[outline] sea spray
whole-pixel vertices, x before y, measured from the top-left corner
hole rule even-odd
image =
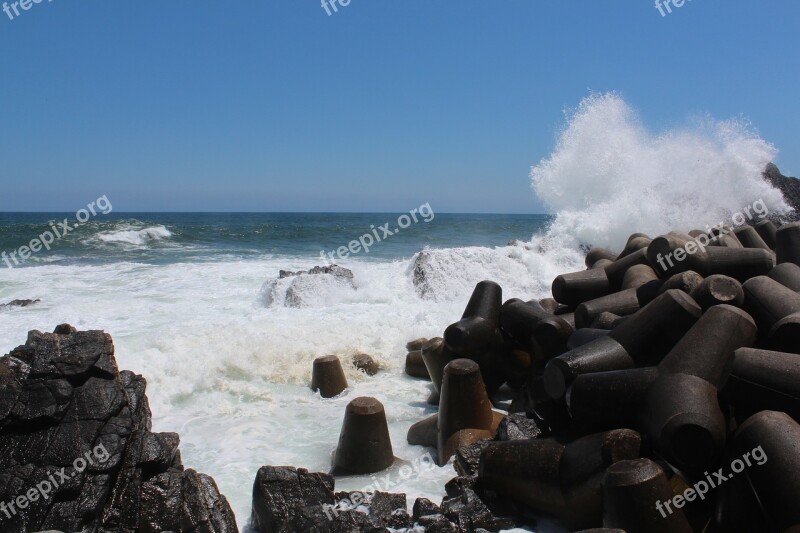
[[[557,215],[548,233],[549,238],[565,245],[588,244],[621,249],[630,232],[639,231],[655,235],[674,229],[688,230],[715,224],[758,199],[763,199],[772,214],[790,210],[780,192],[766,183],[761,176],[767,164],[775,159],[777,152],[775,147],[758,136],[744,120],[717,121],[710,117],[695,120],[684,126],[657,133],[646,128],[639,120],[635,111],[615,92],[587,96],[575,110],[567,114],[567,123],[558,138],[555,150],[531,170],[532,184],[536,193]]]

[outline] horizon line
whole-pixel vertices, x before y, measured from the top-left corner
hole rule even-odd
[[[406,211],[292,211],[111,211],[107,214],[221,214],[346,214],[350,215],[357,214],[390,214],[403,213]],[[441,211],[433,214],[478,215],[502,215],[525,216],[555,216],[551,213],[508,213],[486,212],[457,212]],[[71,211],[0,211],[0,215],[27,214],[75,214]],[[98,213],[99,217],[103,213]]]

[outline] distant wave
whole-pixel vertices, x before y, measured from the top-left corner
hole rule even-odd
[[[142,224],[128,223],[120,223],[112,230],[99,232],[93,235],[88,241],[98,242],[115,245],[119,245],[133,247],[139,247],[148,246],[154,243],[172,238],[172,234],[164,225],[148,226],[142,227]]]

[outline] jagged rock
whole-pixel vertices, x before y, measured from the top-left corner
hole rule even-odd
[[[460,496],[445,499],[442,504],[443,515],[452,522],[467,531],[473,532],[480,528],[495,532],[505,529],[510,529],[515,527],[513,520],[497,517],[493,514],[472,489],[465,488]]]
[[[407,501],[406,494],[396,494],[377,491],[370,497],[370,516],[379,517],[384,526],[396,529],[408,528],[412,525],[411,518],[408,514],[407,509]]]
[[[342,289],[352,290],[356,288],[352,271],[337,265],[330,266],[317,266],[307,271],[294,272],[281,270],[277,279],[268,280],[261,289],[262,297],[267,305],[281,305],[289,307],[305,307],[318,305],[325,301],[326,295],[333,294]]]
[[[441,508],[427,498],[417,498],[413,506],[412,513],[413,519],[418,522],[421,517],[433,515],[441,515]]]
[[[307,271],[295,271],[297,272],[281,270],[279,272],[279,279],[284,279],[288,277],[307,275],[329,274],[339,278],[353,280],[353,273],[349,269],[335,265],[329,266],[316,266]]]
[[[400,493],[390,493],[377,491],[371,495],[370,504],[371,513],[382,517],[391,515],[395,511],[399,509],[406,510],[407,504],[407,499],[406,494]]]
[[[429,298],[433,297],[433,290],[428,281],[428,271],[431,267],[431,257],[429,253],[425,251],[422,251],[417,254],[413,264],[413,284],[419,296],[423,298]]]
[[[64,335],[68,335],[79,331],[74,327],[69,324],[62,324],[57,326],[54,330],[54,334]]]
[[[457,473],[461,476],[477,476],[481,454],[486,447],[492,442],[491,439],[485,439],[468,445],[460,446],[455,453],[454,467]]]
[[[329,474],[311,473],[304,469],[276,466],[262,466],[257,473],[253,489],[253,501],[252,522],[254,527],[263,533],[288,533],[298,531],[311,531],[321,533],[348,533],[352,531],[367,532],[385,532],[387,527],[398,529],[411,527],[411,520],[406,509],[406,495],[380,492],[369,493],[353,492],[334,492],[335,480]],[[353,509],[357,506],[366,508],[369,514]]]
[[[44,530],[133,532],[182,531],[238,532],[233,513],[211,478],[183,467],[178,449],[179,439],[176,433],[151,433],[151,416],[145,392],[145,379],[128,371],[118,371],[111,337],[100,331],[80,332],[64,323],[51,334],[31,330],[26,343],[0,359],[0,502],[12,502],[0,517],[4,531],[40,531]]]
[[[311,528],[325,525],[339,514],[334,508],[335,501],[333,493],[334,478],[328,474],[310,473],[306,470],[289,467],[277,467],[263,466],[258,471],[253,489],[253,500],[252,521],[253,527],[263,532],[284,532],[314,530]]]
[[[32,299],[16,299],[4,304],[0,304],[0,309],[11,307],[26,307],[41,301],[40,299],[30,300]]]
[[[534,419],[528,418],[525,414],[513,413],[505,417],[501,422],[498,429],[497,440],[503,441],[528,439],[540,437],[543,433]]]
[[[790,220],[797,220],[800,215],[800,182],[797,178],[784,176],[776,165],[769,163],[764,171],[763,176],[768,183],[780,190],[786,202],[794,209],[794,213],[789,214],[785,219]]]
[[[461,533],[465,531],[464,529],[452,523],[443,515],[423,516],[418,522],[424,529],[425,533]]]
[[[473,489],[477,480],[477,476],[458,476],[451,479],[445,484],[445,491],[447,495],[447,498],[452,498],[459,497],[465,494],[468,489]]]

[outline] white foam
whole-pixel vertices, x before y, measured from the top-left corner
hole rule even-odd
[[[142,227],[132,224],[121,224],[119,227],[111,231],[99,232],[94,235],[92,239],[106,243],[139,247],[145,246],[154,242],[168,239],[172,237],[172,234],[165,226],[161,225]]]
[[[567,114],[568,122],[559,137],[555,151],[532,169],[532,181],[535,192],[557,215],[549,233],[550,237],[621,249],[630,233],[643,232],[653,236],[675,229],[688,230],[730,221],[730,216],[760,199],[775,213],[789,210],[780,193],[761,178],[764,167],[778,155],[776,148],[759,137],[745,120],[719,121],[707,116],[692,120],[684,126],[660,132],[652,132],[642,125],[633,109],[617,93],[594,94],[583,100],[577,109]]]

